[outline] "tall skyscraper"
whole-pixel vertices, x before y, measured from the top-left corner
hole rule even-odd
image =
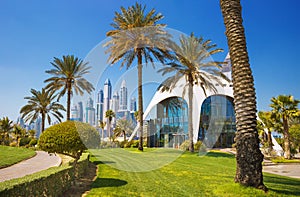
[[[71,115],[70,120],[77,121],[79,120],[78,108],[77,105],[74,105],[71,109]]]
[[[132,97],[130,101],[130,111],[133,112],[137,111],[137,109],[136,98],[134,97]]]
[[[103,99],[103,118],[105,118],[105,115],[106,111],[110,109],[110,102],[112,94],[112,88],[111,83],[109,79],[107,79],[104,84]]]
[[[90,124],[91,125],[95,125],[95,108],[93,106],[93,100],[90,98],[89,98],[86,105],[86,120],[85,122]]]
[[[78,113],[78,121],[83,122],[83,104],[80,100],[80,102],[78,102],[78,109],[77,107]]]
[[[127,99],[127,91],[126,82],[127,81],[123,80],[121,85],[120,92],[120,104],[119,109],[120,111],[124,111],[128,110],[127,105],[128,100]]]
[[[103,90],[99,90],[98,95],[97,93],[96,109],[96,123],[97,125],[99,121],[103,121],[103,101],[104,99]]]

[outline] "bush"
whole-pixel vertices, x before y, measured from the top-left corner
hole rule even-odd
[[[29,144],[31,147],[36,145],[38,142],[38,140],[36,139],[31,139],[31,142],[30,140]]]
[[[76,159],[80,158],[81,153],[88,148],[97,148],[100,144],[100,136],[97,130],[88,124],[79,122],[68,121],[50,127],[42,133],[39,140],[38,145],[41,149],[50,153],[57,153],[66,154],[71,156]]]
[[[188,151],[189,149],[189,144],[190,144],[189,140],[184,141],[180,146],[179,149],[183,151]]]
[[[203,149],[201,148],[205,145],[202,146],[202,141],[197,141],[194,145],[194,149],[195,151],[199,151],[201,149]]]
[[[32,139],[28,137],[24,137],[20,139],[20,143],[19,146],[25,146],[29,144],[31,140]]]

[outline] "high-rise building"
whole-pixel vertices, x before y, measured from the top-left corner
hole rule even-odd
[[[134,97],[132,97],[130,101],[130,111],[133,112],[137,111],[137,109],[136,98]]]
[[[103,121],[103,101],[104,99],[103,90],[100,90],[97,95],[96,106],[96,123],[97,125],[99,121]]]
[[[36,131],[36,137],[39,138],[42,132],[42,121],[40,117],[35,120],[33,129]]]
[[[83,104],[80,100],[80,102],[78,102],[78,109],[77,107],[78,113],[78,121],[83,122]]]
[[[105,118],[105,115],[106,111],[110,109],[110,103],[112,91],[112,88],[111,83],[109,79],[107,79],[104,84],[103,99],[103,118]]]
[[[118,92],[115,92],[111,101],[111,105],[110,109],[112,109],[115,113],[119,111],[119,101],[120,103],[119,99],[120,100]]]
[[[71,109],[71,115],[70,120],[75,121],[79,121],[79,116],[78,109],[77,105],[74,105]]]
[[[127,81],[123,80],[121,85],[120,92],[120,102],[119,109],[120,111],[124,111],[128,110],[127,105],[128,100],[127,99],[127,91],[126,82]]]
[[[90,98],[89,98],[86,105],[86,120],[85,122],[90,124],[91,125],[95,125],[95,108],[93,106],[93,100]]]

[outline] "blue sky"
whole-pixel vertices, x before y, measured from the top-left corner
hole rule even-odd
[[[83,59],[97,44],[106,39],[105,33],[113,28],[110,25],[114,16],[114,11],[119,11],[121,6],[127,7],[136,2],[131,0],[90,0],[86,1],[72,0],[61,1],[57,0],[50,1],[30,0],[26,1],[18,0],[0,0],[0,7],[0,108],[0,118],[6,116],[14,120],[18,117],[20,108],[26,104],[24,97],[29,96],[31,87],[38,90],[45,86],[43,82],[48,76],[44,71],[50,69],[53,57],[62,57],[62,55],[73,54]],[[300,42],[300,14],[298,9],[300,5],[299,0],[291,0],[287,2],[276,0],[253,0],[249,1],[241,0],[243,8],[243,16],[250,62],[254,77],[257,96],[258,110],[268,110],[271,97],[281,94],[291,94],[300,100],[300,67],[298,58]],[[228,51],[223,20],[218,1],[206,0],[144,0],[138,2],[146,4],[148,9],[154,8],[165,16],[161,22],[167,24],[168,28],[175,29],[187,34],[193,32],[198,36],[202,36],[206,39],[210,39],[226,52],[213,57],[217,60],[223,60]]]

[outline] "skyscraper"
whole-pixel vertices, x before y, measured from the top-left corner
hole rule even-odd
[[[90,98],[89,98],[86,105],[86,120],[85,122],[90,124],[91,125],[95,125],[95,108],[93,106],[93,100]]]
[[[98,95],[97,93],[96,108],[96,123],[97,125],[99,121],[103,121],[103,101],[104,99],[103,90],[99,90]]]
[[[127,99],[127,91],[126,82],[127,81],[123,80],[121,85],[120,92],[120,104],[119,109],[120,111],[124,111],[128,110],[127,105],[128,100]]]
[[[119,108],[119,103],[120,101],[118,92],[115,92],[112,99],[111,105],[111,109],[116,113],[118,112]]]
[[[105,118],[105,115],[106,111],[110,109],[110,103],[112,91],[112,88],[111,83],[109,79],[106,79],[105,83],[104,84],[103,99],[103,118]]]
[[[78,109],[77,107],[78,113],[78,121],[83,122],[83,104],[80,100],[80,102],[78,102]]]
[[[132,97],[130,101],[130,111],[133,112],[137,111],[136,98],[134,97]]]
[[[78,109],[77,105],[76,105],[72,107],[71,110],[71,115],[70,120],[77,121],[79,120],[79,116]]]

